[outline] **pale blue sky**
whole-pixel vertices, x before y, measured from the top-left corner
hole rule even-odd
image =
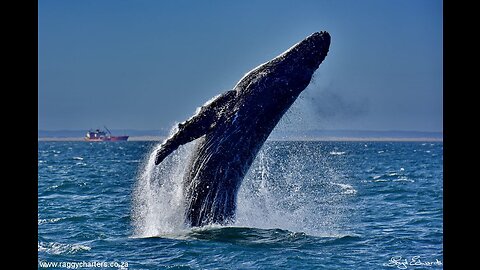
[[[349,1],[345,0],[325,1],[284,0],[270,1],[133,1],[85,0],[79,1],[43,0],[38,2],[38,127],[45,130],[68,129],[89,129],[106,125],[111,129],[153,129],[168,128],[192,115],[196,108],[215,95],[232,88],[245,73],[259,64],[271,59],[313,32],[325,30],[331,34],[332,40],[329,54],[316,73],[311,84],[304,92],[282,124],[287,129],[345,129],[443,131],[443,35],[442,0],[407,0]]]

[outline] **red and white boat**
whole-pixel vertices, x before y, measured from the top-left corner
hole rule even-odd
[[[130,136],[112,136],[111,132],[106,127],[104,128],[108,131],[107,132],[97,129],[93,131],[91,130],[88,131],[84,139],[87,141],[99,142],[108,141],[127,141],[129,137]]]

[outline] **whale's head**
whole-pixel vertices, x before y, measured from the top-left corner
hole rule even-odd
[[[330,42],[330,36],[328,32],[324,31],[320,32],[316,32],[296,44],[276,58],[283,65],[291,66],[290,72],[297,73],[305,73],[314,72],[319,66],[325,58],[329,50]]]
[[[270,61],[259,66],[249,72],[238,82],[234,88],[240,93],[242,92],[248,95],[273,95],[279,97],[285,95],[298,94],[305,89],[308,85],[314,73],[325,58],[329,50],[330,42],[331,38],[329,33],[325,31],[315,32]]]
[[[327,55],[330,44],[330,34],[325,31],[314,33],[294,45],[283,53],[271,60],[257,67],[245,74],[235,86],[231,92],[233,97],[232,102],[228,102],[229,106],[227,110],[221,109],[233,123],[255,127],[257,131],[260,130],[267,136],[282,116],[290,107],[295,101],[302,91],[309,85],[313,75]]]
[[[302,91],[307,87],[311,80],[314,73],[325,58],[329,50],[330,42],[330,36],[328,32],[323,31],[314,33],[294,45],[283,53],[270,61],[259,66],[248,73],[243,77],[235,87],[238,93],[251,103],[257,103],[257,107],[264,108],[261,110],[272,110],[273,114],[287,109],[295,100]]]
[[[314,73],[325,58],[329,50],[330,42],[330,34],[324,31],[314,33],[297,43],[281,54],[270,61],[265,63],[250,71],[239,81],[234,88],[241,92],[246,90],[250,94],[259,94],[278,95],[294,93],[298,94],[306,88],[310,81]]]

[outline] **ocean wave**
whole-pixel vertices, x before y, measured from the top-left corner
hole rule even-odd
[[[89,251],[91,248],[85,245],[77,244],[64,244],[55,242],[49,243],[42,242],[38,242],[38,252],[42,252],[45,253],[58,255],[61,254],[75,254],[79,252],[85,251]]]
[[[215,227],[207,226],[192,231],[188,236],[192,238],[202,240],[210,240],[222,242],[236,243],[242,245],[261,247],[277,247],[281,246],[286,247],[322,242],[323,243],[337,243],[337,241],[356,241],[361,238],[359,235],[346,232],[327,232],[319,231],[311,232],[295,231],[277,228],[257,228],[230,226]]]
[[[416,182],[412,179],[410,179],[404,176],[402,176],[398,178],[393,180],[393,182],[413,182],[411,183]]]
[[[38,221],[38,225],[49,223],[55,223],[61,220],[66,219],[64,218],[52,218],[50,219],[39,219]]]
[[[308,234],[304,232],[298,232],[277,228],[256,228],[235,226],[208,225],[200,228],[193,228],[187,235],[187,237],[192,239],[209,240],[224,242],[232,242],[240,244],[253,245],[273,245],[293,243],[299,241],[308,241],[309,239],[316,238],[316,236]]]
[[[390,174],[372,176],[374,178],[370,180],[366,180],[360,181],[364,183],[371,182],[375,182],[373,183],[380,182],[415,182],[414,180],[407,177],[406,176],[394,173],[388,173]],[[397,178],[393,178],[394,176],[398,176]]]
[[[134,235],[130,236],[131,239],[156,238],[172,239],[177,240],[207,240],[211,241],[235,243],[245,245],[265,246],[274,245],[282,245],[300,242],[305,242],[316,241],[313,239],[325,239],[327,242],[339,239],[352,238],[358,237],[358,235],[347,233],[316,231],[315,232],[293,231],[288,229],[276,228],[269,228],[247,227],[240,225],[227,225],[211,224],[201,227],[185,228],[172,232],[146,236]]]
[[[141,159],[137,159],[135,160],[128,160],[122,161],[125,163],[139,163],[143,161]]]
[[[72,158],[75,160],[83,160],[84,158],[76,156]]]
[[[347,152],[343,151],[332,151],[328,153],[331,155],[343,155]]]
[[[357,190],[352,186],[348,184],[344,184],[340,183],[330,182],[330,184],[337,186],[339,186],[341,189],[341,194],[347,194],[345,195],[356,194],[357,192]]]

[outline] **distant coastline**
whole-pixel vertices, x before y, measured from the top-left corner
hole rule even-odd
[[[50,141],[52,142],[57,141],[77,141],[88,142],[86,141],[85,141],[84,137],[38,137],[38,141],[43,141],[47,142]],[[162,141],[167,137],[154,136],[130,136],[127,141]]]
[[[439,142],[443,142],[443,138],[421,138],[423,137],[415,138],[391,138],[387,137],[367,138],[343,137],[321,137],[317,138],[277,138],[267,139],[270,141],[348,141],[355,142],[353,141],[366,142],[370,141],[373,142],[377,141],[380,142]],[[87,142],[83,138],[75,137],[51,137],[49,138],[38,138],[38,142],[69,142],[67,141],[76,142]],[[140,136],[133,136],[128,139],[128,141],[156,141],[161,142],[166,138],[164,137]]]
[[[443,132],[407,131],[380,131],[358,130],[308,130],[306,131],[274,131],[270,136],[268,140],[273,141],[399,141],[412,142],[416,141],[429,142],[443,142]],[[166,130],[111,130],[114,135],[130,135],[128,141],[163,141],[170,133]],[[38,141],[84,141],[84,135],[85,131],[77,130],[70,130],[48,131],[38,130]]]

